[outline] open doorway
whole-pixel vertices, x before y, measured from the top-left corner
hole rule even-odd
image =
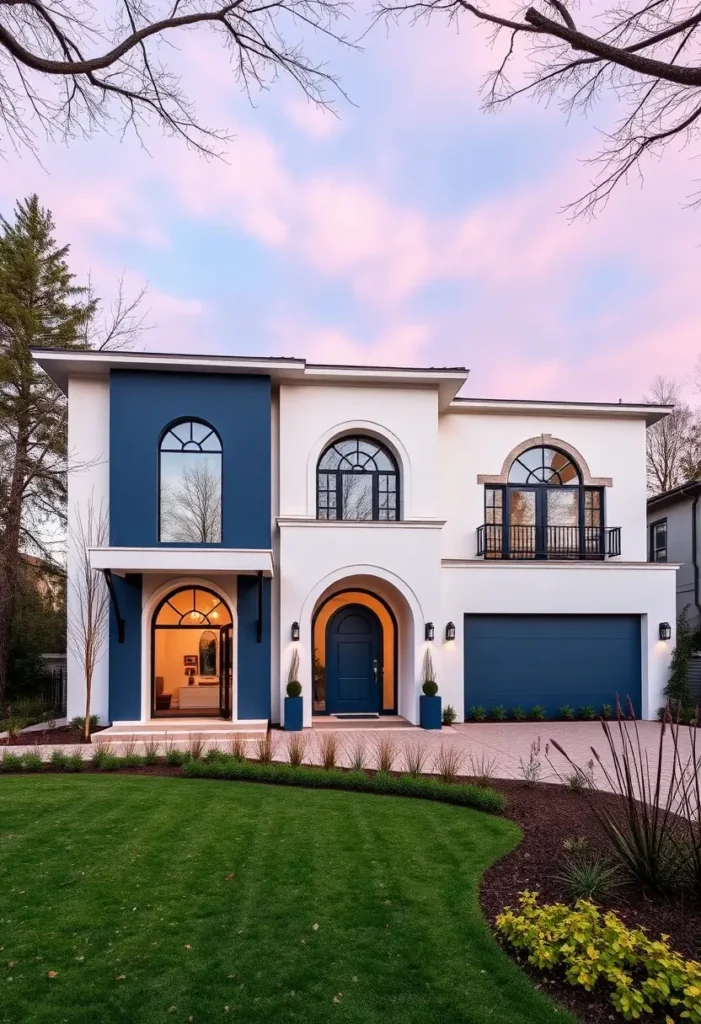
[[[178,588],[164,598],[155,611],[152,623],[152,680],[151,713],[153,717],[220,717],[230,719],[232,715],[232,616],[225,602],[214,592],[200,586]]]

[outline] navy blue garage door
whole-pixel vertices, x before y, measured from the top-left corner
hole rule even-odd
[[[562,705],[569,704],[577,709],[590,703],[599,710],[604,703],[614,705],[617,692],[623,703],[629,695],[639,717],[641,690],[640,616],[578,615],[465,615],[465,699],[466,719],[475,705],[483,705],[488,711],[500,704],[508,710],[519,705],[527,712],[533,705],[542,705],[548,715],[556,715]]]

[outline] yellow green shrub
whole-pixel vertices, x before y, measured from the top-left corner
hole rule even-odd
[[[527,953],[528,962],[541,970],[561,970],[570,984],[579,985],[590,991],[600,982],[609,987],[611,1004],[627,1020],[635,1020],[658,1009],[671,1014],[668,1020],[701,1024],[701,963],[687,960],[669,948],[667,935],[653,942],[643,929],[629,929],[614,912],[602,913],[589,901],[579,899],[573,908],[560,903],[538,906],[537,893],[525,892],[519,896],[519,911],[507,907],[496,919],[497,930],[512,947]]]

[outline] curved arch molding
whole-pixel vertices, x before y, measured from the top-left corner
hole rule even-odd
[[[579,451],[569,443],[546,433],[522,441],[511,450],[504,461],[500,473],[496,475],[477,474],[477,483],[485,485],[498,485],[507,483],[509,472],[514,461],[528,449],[542,445],[560,449],[574,460],[580,469],[584,486],[603,487],[612,487],[612,477],[593,477],[586,461]]]

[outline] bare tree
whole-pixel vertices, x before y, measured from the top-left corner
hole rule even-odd
[[[680,386],[675,380],[657,376],[652,383],[650,393],[645,400],[664,405],[674,405],[674,411],[648,429],[646,437],[646,452],[648,487],[651,493],[661,493],[677,486],[685,480],[695,476],[701,459],[701,441],[698,412],[680,400]]]
[[[108,636],[109,614],[109,594],[103,574],[91,567],[89,551],[90,547],[102,547],[108,543],[108,521],[106,513],[102,505],[95,507],[91,499],[86,505],[84,512],[79,512],[69,538],[73,567],[70,576],[72,599],[69,603],[68,628],[68,638],[69,652],[80,662],[84,676],[86,693],[84,735],[85,741],[89,739],[93,679],[96,666],[105,652]]]
[[[167,65],[168,48],[186,29],[209,28],[227,52],[234,77],[247,92],[253,87],[266,88],[282,73],[292,78],[313,101],[324,103],[327,86],[337,83],[322,63],[305,56],[301,38],[304,31],[323,34],[343,42],[333,26],[346,10],[347,0],[274,0],[264,3],[248,0],[115,0],[103,7],[80,0],[0,0],[0,118],[14,145],[34,147],[36,140],[32,120],[51,138],[85,137],[108,126],[116,116],[123,130],[130,125],[137,131],[152,116],[168,133],[209,154],[226,135],[201,123],[176,74]]]
[[[464,0],[377,0],[376,17],[395,17],[407,11],[416,20],[442,13],[455,22],[465,15],[490,27],[490,44],[504,43],[499,61],[482,86],[486,108],[496,110],[521,93],[530,93],[547,100],[556,99],[565,113],[587,112],[601,99],[618,101],[619,117],[604,135],[605,141],[600,154],[590,161],[598,166],[591,189],[569,206],[573,213],[590,212],[606,202],[614,188],[633,172],[642,177],[642,157],[658,153],[674,138],[682,142],[698,141],[701,112],[701,11],[698,4],[674,0],[613,1],[610,7],[592,2],[582,6],[562,0],[538,0],[530,6],[495,0],[477,4]],[[522,80],[514,84],[509,76],[523,48],[528,68]],[[694,201],[701,204],[701,192]]]
[[[121,351],[131,349],[143,332],[152,329],[155,325],[148,321],[149,312],[142,307],[148,291],[145,285],[132,295],[127,294],[123,272],[118,281],[116,294],[109,306],[102,307],[90,278],[85,290],[94,313],[85,322],[85,344],[87,348],[99,350]]]
[[[161,483],[161,527],[163,540],[182,543],[207,543],[218,542],[221,538],[221,477],[205,459],[199,458],[195,463],[183,466],[179,480],[175,483]]]

